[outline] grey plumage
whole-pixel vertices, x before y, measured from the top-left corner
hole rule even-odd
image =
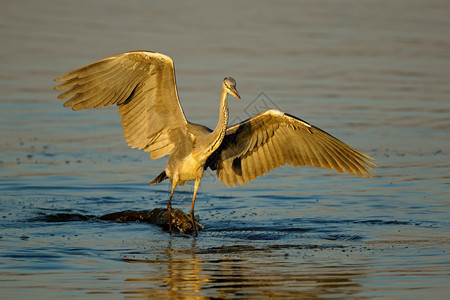
[[[216,128],[212,130],[204,126],[187,121],[178,99],[173,62],[171,58],[162,54],[146,51],[133,51],[109,57],[72,71],[56,79],[60,84],[55,87],[56,90],[67,90],[59,95],[58,99],[69,99],[63,105],[74,110],[101,107],[116,104],[121,115],[125,139],[131,147],[150,152],[150,158],[155,159],[168,155],[167,167],[151,184],[158,183],[168,178],[173,184],[168,204],[169,226],[171,222],[171,201],[176,185],[183,185],[186,181],[195,180],[191,217],[194,226],[194,209],[196,193],[205,168],[216,170],[219,180],[228,185],[244,184],[284,164],[299,166],[306,165],[330,169],[364,177],[373,177],[369,171],[374,171],[373,158],[349,146],[318,128],[294,116],[275,110],[268,110],[238,124],[228,127],[227,93],[240,99],[234,79],[228,77],[224,79],[221,92],[219,120]]]

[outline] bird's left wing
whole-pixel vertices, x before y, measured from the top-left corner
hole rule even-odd
[[[300,119],[277,110],[268,110],[227,129],[226,135],[221,145],[210,157],[205,166],[217,171],[218,179],[226,184],[234,186],[238,183],[248,182],[286,163],[296,166],[306,165],[329,169],[334,169],[339,172],[346,171],[350,174],[365,177],[372,177],[369,170],[373,171],[373,158],[349,146],[320,129]]]
[[[56,79],[60,84],[55,87],[56,90],[68,89],[59,95],[58,99],[70,98],[63,105],[76,110],[94,108],[116,104],[122,117],[122,122],[125,139],[131,147],[151,152],[150,157],[154,159],[170,154],[180,136],[186,133],[187,121],[179,102],[176,85],[173,62],[171,58],[162,54],[146,51],[132,51],[109,57],[72,71]]]

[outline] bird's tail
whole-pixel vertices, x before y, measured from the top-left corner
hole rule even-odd
[[[153,185],[161,182],[168,178],[165,171],[164,171],[156,177],[151,183],[150,181],[150,185]]]

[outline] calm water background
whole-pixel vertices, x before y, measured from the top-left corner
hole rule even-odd
[[[444,299],[450,292],[449,198],[450,168],[450,5],[448,1],[351,1],[188,1],[177,3],[166,1],[13,1],[2,1],[0,13],[0,250],[0,297],[6,299],[81,297],[110,298],[245,298],[254,297],[343,298]],[[372,181],[324,170],[284,167],[250,184],[230,190],[219,183],[210,172],[203,180],[196,209],[206,228],[198,237],[169,235],[156,226],[136,223],[118,224],[97,221],[45,222],[43,216],[64,213],[96,216],[121,210],[165,207],[169,192],[168,184],[147,185],[165,166],[165,160],[151,161],[146,153],[128,148],[122,137],[120,118],[115,108],[76,112],[63,108],[53,89],[53,79],[75,68],[116,53],[142,48],[169,54],[175,61],[180,98],[186,115],[192,121],[214,127],[217,121],[219,89],[224,76],[235,76],[242,101],[229,101],[232,124],[271,105],[305,119],[374,157],[379,167]],[[189,211],[192,188],[189,184],[176,192],[173,206]]]

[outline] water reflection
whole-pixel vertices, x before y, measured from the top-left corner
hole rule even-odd
[[[240,252],[236,250],[240,247],[235,247],[234,253],[229,253],[229,249],[224,249],[220,259],[211,257],[217,257],[217,248],[212,249],[211,253],[206,249],[200,249],[194,239],[189,248],[182,250],[176,249],[170,239],[161,259],[149,259],[144,256],[153,254],[147,253],[140,253],[141,258],[123,258],[124,262],[136,264],[149,264],[149,271],[142,273],[143,277],[127,278],[131,282],[145,282],[135,291],[130,290],[126,293],[137,294],[141,297],[158,297],[182,299],[222,298],[235,297],[278,297],[317,298],[336,295],[352,295],[361,293],[362,289],[361,283],[355,279],[367,277],[363,270],[367,270],[365,266],[349,264],[347,269],[341,262],[334,261],[338,267],[333,267],[328,264],[321,265],[316,258],[299,261],[298,258],[292,260],[287,253],[283,256],[269,249],[262,248],[257,251],[248,251],[244,246]],[[340,257],[337,253],[343,250],[325,250],[328,256],[336,256],[333,260]],[[263,257],[271,257],[270,261],[261,259]],[[305,249],[305,254],[314,250]],[[280,255],[280,260],[272,258]]]

